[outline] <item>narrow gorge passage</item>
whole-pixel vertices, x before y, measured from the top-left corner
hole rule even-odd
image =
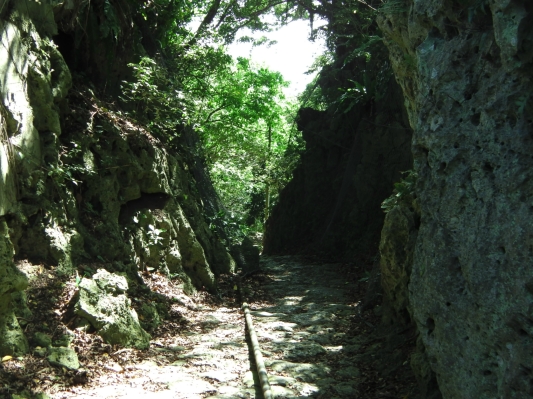
[[[248,297],[256,330],[275,398],[405,398],[418,397],[408,363],[395,365],[410,347],[408,337],[391,352],[385,345],[383,332],[376,331],[377,318],[372,311],[357,313],[365,292],[366,281],[353,273],[353,265],[338,264],[289,256],[262,257],[261,272],[243,281],[244,296]],[[187,320],[186,327],[151,341],[151,348],[142,355],[131,349],[123,349],[99,357],[100,376],[83,386],[76,386],[50,393],[53,398],[172,398],[176,399],[223,398],[262,398],[260,386],[251,355],[251,349],[245,338],[243,316],[233,295],[233,285],[229,281],[221,286],[221,300],[214,303],[196,301],[176,305]],[[93,376],[99,372],[93,368]]]

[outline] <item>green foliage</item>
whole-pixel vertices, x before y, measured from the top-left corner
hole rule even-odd
[[[162,244],[164,238],[162,235],[162,233],[166,232],[166,229],[160,229],[156,228],[153,224],[147,223],[148,219],[148,215],[140,211],[133,216],[133,221],[142,231],[143,229],[146,236],[148,246],[153,246]]]
[[[381,37],[377,35],[362,35],[362,43],[356,48],[349,53],[349,55],[344,58],[343,63],[343,67],[347,66],[352,61],[357,58],[364,57],[369,62],[371,58],[371,49],[374,44],[382,41]]]
[[[387,61],[386,51],[382,43],[381,33],[377,27],[375,20],[377,13],[385,11],[386,7],[396,7],[406,1],[391,0],[387,1],[376,0],[364,2],[358,1],[348,1],[332,5],[323,16],[328,20],[327,31],[323,33],[327,39],[329,50],[326,54],[318,59],[314,66],[314,70],[320,69],[319,75],[306,89],[300,98],[302,107],[309,107],[323,111],[331,108],[334,112],[347,113],[357,106],[371,105],[373,101],[380,101],[388,92],[389,82],[392,75],[391,68]]]
[[[83,159],[83,150],[80,144],[75,142],[71,142],[69,147],[63,146],[59,158],[57,162],[48,164],[45,168],[47,174],[59,188],[66,188],[68,183],[77,186],[81,183],[81,177],[95,174],[96,172],[85,165]]]
[[[408,11],[409,10],[409,6],[406,0],[384,0],[384,1],[380,8],[379,7],[379,12],[389,15],[394,14],[400,14]]]
[[[104,0],[103,9],[103,13],[104,17],[101,21],[100,28],[102,38],[106,38],[111,34],[114,39],[117,40],[121,32],[119,21],[117,15],[113,6],[111,5],[110,0]]]
[[[247,236],[256,229],[245,223],[244,219],[233,213],[228,213],[221,211],[213,217],[208,217],[209,228],[216,234],[228,236],[230,243],[241,242],[243,238]],[[219,228],[224,228],[224,233],[218,231]]]
[[[515,102],[516,107],[516,112],[517,116],[521,117],[524,115],[529,103],[532,98],[532,94],[531,96],[530,92],[519,97]]]
[[[374,70],[371,71],[368,69],[362,72],[362,83],[352,79],[347,79],[353,86],[346,88],[338,88],[343,93],[336,102],[345,113],[349,112],[355,105],[362,105],[372,101],[381,101],[386,94],[388,87],[388,83],[391,77],[390,65],[386,62],[380,64],[377,75]]]
[[[123,99],[131,105],[131,114],[137,119],[145,123],[156,136],[170,144],[175,137],[176,127],[184,122],[192,125],[201,135],[205,157],[215,186],[225,204],[232,210],[239,222],[233,224],[239,226],[246,217],[246,204],[250,202],[251,193],[267,185],[277,193],[286,174],[279,170],[293,127],[287,119],[290,113],[295,111],[294,106],[285,101],[282,90],[287,84],[279,73],[252,65],[248,59],[241,58],[235,61],[225,54],[222,47],[207,47],[195,46],[188,50],[186,56],[177,69],[164,68],[154,60],[145,57],[137,64],[132,65],[136,81],[123,83]],[[191,68],[181,75],[185,63]]]
[[[328,68],[332,75],[321,73],[300,98],[300,105],[324,109],[332,104],[346,113],[356,105],[382,98],[384,90],[377,72],[386,69],[373,63],[371,55],[374,47],[381,41],[374,18],[382,0],[328,2],[261,0],[238,2],[232,0],[192,1],[152,0],[138,3],[130,2],[140,25],[144,24],[161,46],[157,56],[145,57],[135,64],[131,64],[134,80],[123,83],[123,99],[128,103],[130,115],[148,127],[153,134],[171,147],[181,124],[188,124],[201,134],[204,156],[216,188],[230,212],[222,216],[228,225],[242,232],[245,226],[259,226],[268,213],[280,190],[290,179],[292,169],[297,163],[304,146],[294,121],[299,105],[284,98],[282,92],[286,84],[280,74],[254,65],[247,59],[232,60],[225,52],[224,44],[233,41],[239,29],[248,28],[253,31],[270,30],[273,15],[279,25],[300,17],[312,21],[317,17],[328,19],[328,26],[312,30],[311,37],[324,36],[327,40],[330,51],[317,59],[310,72]],[[321,81],[330,79],[338,69],[348,69],[360,60],[365,60],[368,69],[361,75],[345,78],[327,91]],[[106,10],[105,3],[116,5],[126,0],[104,1],[104,15],[108,26],[103,34],[118,36],[121,31],[113,28],[114,22],[122,20],[118,8]],[[254,45],[266,44],[268,39],[255,40]],[[253,40],[244,36],[243,41]]]
[[[344,59],[347,55],[342,53],[347,49],[352,49],[365,48],[367,42],[375,40],[380,34],[379,30],[375,21],[377,11],[376,8],[382,4],[382,0],[371,0],[364,2],[357,0],[349,0],[342,3],[333,3],[329,6],[325,17],[328,21],[328,28],[324,35],[326,37],[329,48],[332,51],[343,50],[339,55]]]
[[[58,165],[51,165],[48,169],[48,176],[52,178],[59,186],[65,186],[65,182],[68,181],[75,185],[79,185],[80,181],[74,178],[71,169]]]
[[[153,38],[160,43],[163,49],[175,42],[177,38],[187,37],[191,35],[186,26],[193,18],[197,13],[195,2],[188,0],[148,0],[150,1],[136,2],[137,9],[136,11],[148,26]]]
[[[252,144],[248,138],[251,133],[251,125],[263,121],[264,127],[273,126],[279,122],[281,109],[280,103],[284,99],[281,91],[287,84],[278,72],[272,72],[265,68],[259,68],[251,65],[249,59],[239,58],[236,63],[227,68],[221,69],[211,82],[211,86],[205,88],[209,91],[204,94],[201,105],[198,110],[198,115],[195,121],[203,132],[212,132],[204,135],[214,141],[224,140],[226,136],[234,134],[237,141],[231,144],[238,146]],[[235,129],[241,131],[236,134]],[[214,134],[215,130],[219,134]],[[210,143],[206,143],[209,148]],[[226,145],[231,143],[225,142]]]
[[[307,85],[303,93],[299,95],[298,99],[300,107],[309,107],[318,110],[326,110],[329,104],[327,100],[323,94],[319,82],[321,70],[325,67],[333,62],[334,56],[332,52],[326,51],[325,53],[317,57],[307,73],[310,74],[320,72],[315,77],[312,82]]]
[[[180,110],[183,106],[183,94],[176,88],[173,93],[168,91],[166,87],[173,86],[172,77],[168,74],[166,69],[159,66],[157,62],[147,57],[143,57],[138,64],[129,64],[133,70],[133,74],[136,80],[132,82],[123,82],[123,100],[133,105],[132,115],[140,121],[145,123],[150,129],[154,133],[161,139],[165,138],[170,140],[169,132],[179,124],[182,120],[182,116]]]
[[[255,212],[256,217],[249,219],[252,196],[262,191],[264,196],[275,195],[285,183],[286,152],[290,137],[294,128],[290,116],[295,113],[295,105],[285,100],[282,91],[286,84],[279,73],[252,65],[248,60],[240,58],[227,73],[220,74],[214,82],[213,91],[205,103],[204,118],[198,125],[202,135],[207,161],[210,168],[212,179],[223,201],[239,220],[254,224],[261,213]]]
[[[402,173],[407,177],[401,179],[400,182],[394,184],[394,188],[393,193],[390,197],[383,201],[381,208],[387,213],[388,212],[397,205],[404,204],[411,208],[413,201],[416,197],[416,188],[417,174],[414,170],[410,170]]]
[[[154,226],[150,224],[149,223],[147,232],[148,240],[149,245],[157,245],[162,244],[163,238],[160,234],[166,232],[166,229],[159,229]]]
[[[339,88],[339,90],[343,91],[343,95],[339,98],[338,103],[344,104],[344,108],[343,112],[346,113],[352,109],[354,105],[360,104],[364,104],[371,100],[373,96],[375,89],[375,82],[376,81],[372,80],[364,79],[368,81],[364,85],[354,80],[348,80],[355,85],[346,89]],[[365,79],[367,76],[365,73]]]

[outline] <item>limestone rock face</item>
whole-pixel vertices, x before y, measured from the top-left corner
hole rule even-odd
[[[381,235],[380,248],[380,259],[381,281],[384,295],[385,309],[392,308],[392,314],[388,315],[385,323],[395,322],[405,324],[410,321],[409,310],[408,285],[410,278],[417,233],[418,215],[406,205],[400,204],[391,209],[386,215]]]
[[[12,294],[22,291],[27,287],[28,282],[26,276],[17,269],[12,260],[14,251],[8,233],[7,223],[1,219],[0,224],[0,356],[9,355],[21,355],[27,352],[29,348],[27,340],[19,324],[13,309],[12,300]]]
[[[79,285],[79,297],[74,312],[79,316],[89,321],[106,342],[123,346],[132,346],[143,350],[149,346],[150,336],[141,328],[136,311],[131,308],[131,300],[125,295],[128,285],[125,277],[110,273],[103,269],[99,269],[92,279],[83,278]]]
[[[209,229],[203,215],[202,201],[187,165],[195,163],[192,155],[173,155],[141,127],[118,121],[107,111],[95,115],[82,108],[99,106],[93,92],[69,94],[72,83],[69,67],[60,50],[70,56],[76,49],[56,46],[51,37],[59,34],[55,19],[63,14],[46,3],[23,0],[5,8],[1,20],[0,73],[6,81],[0,87],[0,131],[3,136],[0,148],[0,160],[3,172],[0,177],[0,216],[8,213],[12,240],[17,256],[58,265],[63,272],[70,273],[79,261],[97,257],[105,263],[119,262],[123,265],[115,267],[135,274],[137,269],[150,267],[181,276],[185,290],[190,292],[202,287],[213,290],[215,286],[215,274],[231,272],[236,265],[222,243]],[[204,198],[211,212],[218,212],[216,199]],[[204,179],[201,192],[205,194],[211,188],[209,179]],[[183,131],[181,137],[195,136],[193,131]],[[194,150],[183,144],[184,153]],[[199,174],[202,170],[201,165],[193,170]],[[99,40],[91,35],[83,40]]]
[[[300,110],[298,117],[298,126],[306,143],[300,165],[293,171],[293,178],[280,194],[280,198],[267,223],[263,252],[267,254],[282,253],[288,250],[325,251],[337,256],[348,256],[367,250],[379,240],[379,233],[383,223],[384,214],[380,206],[381,202],[390,195],[394,183],[400,179],[400,172],[411,168],[412,162],[410,148],[411,134],[404,108],[400,89],[385,67],[378,62],[386,62],[386,56],[376,54],[385,51],[381,43],[372,58],[377,64],[367,65],[355,62],[344,66],[340,65],[334,74],[335,78],[328,81],[328,73],[324,72],[320,85],[323,92],[329,91],[338,93],[344,79],[363,81],[366,70],[385,71],[384,76],[388,76],[377,98],[355,104],[348,110],[339,109],[338,103],[323,111],[307,108]]]
[[[110,87],[118,94],[122,80],[127,79],[128,62],[136,62],[138,54],[145,54],[136,25],[128,23],[127,43],[118,44],[113,35],[104,36],[97,23],[82,27],[72,23],[76,10],[71,1],[6,0],[0,8],[0,143],[0,217],[7,222],[0,235],[0,248],[6,249],[0,263],[0,347],[2,351],[21,353],[27,351],[27,344],[14,314],[8,310],[12,294],[25,288],[27,281],[16,273],[11,258],[15,257],[56,267],[60,274],[73,274],[76,267],[84,262],[96,263],[111,271],[123,272],[133,281],[139,281],[139,270],[155,270],[175,279],[187,294],[203,288],[213,292],[216,288],[216,275],[234,271],[235,263],[225,247],[225,243],[209,229],[205,216],[220,211],[212,185],[202,165],[195,160],[200,157],[192,131],[176,126],[176,134],[184,143],[174,143],[172,149],[118,111],[109,111],[95,95]],[[92,90],[83,85],[92,83],[84,79],[73,88],[71,71],[84,69],[94,85]],[[98,6],[88,3],[86,20],[98,20]],[[146,338],[141,333],[135,345],[145,346]],[[195,178],[203,173],[204,177],[199,188]]]
[[[411,126],[414,130],[413,147],[415,170],[418,175],[417,195],[420,202],[421,218],[409,286],[409,300],[431,367],[435,371],[443,398],[522,398],[531,396],[533,331],[533,267],[532,221],[533,165],[533,81],[533,4],[527,0],[488,0],[472,2],[433,0],[405,1],[408,10],[380,16],[379,24],[385,35],[396,77],[403,90]]]
[[[231,248],[231,253],[237,264],[241,269],[243,273],[250,272],[259,269],[260,253],[258,247],[254,246],[252,241],[249,237],[245,237],[240,245],[233,245]]]

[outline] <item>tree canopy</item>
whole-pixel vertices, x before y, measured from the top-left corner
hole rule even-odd
[[[253,64],[249,59],[241,58],[234,60],[227,54],[225,45],[235,40],[238,31],[245,28],[255,31],[265,31],[295,19],[308,19],[311,23],[311,36],[323,35],[327,38],[331,55],[320,57],[315,66],[316,71],[325,66],[344,48],[350,48],[350,41],[366,36],[370,42],[374,33],[373,18],[368,16],[382,0],[362,1],[358,0],[332,1],[253,0],[242,2],[231,0],[194,1],[188,0],[147,0],[140,2],[124,0],[136,5],[135,11],[139,22],[149,27],[150,34],[158,43],[158,49],[131,66],[134,72],[134,80],[124,83],[124,98],[130,105],[132,114],[147,124],[155,135],[169,143],[176,138],[176,127],[182,124],[189,124],[201,135],[205,159],[216,187],[223,200],[239,222],[260,227],[277,192],[288,180],[302,142],[296,131],[294,120],[299,105],[285,99],[282,90],[287,85],[280,73]],[[337,100],[325,96],[314,83],[303,95],[300,102],[313,104],[317,107]],[[361,97],[365,93],[362,85],[355,81],[355,88],[340,88],[344,94],[342,101]],[[315,17],[327,19],[327,25],[312,29]],[[343,56],[347,61],[362,54],[360,50]],[[245,36],[242,40],[253,40]]]

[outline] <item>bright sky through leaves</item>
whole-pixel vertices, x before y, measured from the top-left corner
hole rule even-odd
[[[274,32],[258,33],[254,37],[266,36],[270,40],[275,40],[277,43],[269,47],[265,45],[252,48],[251,43],[240,43],[236,42],[228,47],[228,52],[235,57],[247,57],[251,56],[253,62],[267,66],[271,70],[281,72],[285,80],[290,81],[291,85],[284,91],[287,96],[295,96],[303,91],[308,83],[312,81],[314,75],[305,75],[315,58],[323,53],[325,49],[324,41],[321,39],[317,39],[313,42],[309,41],[310,30],[308,21],[298,20],[289,24]],[[251,36],[250,32],[243,32],[243,35]]]

